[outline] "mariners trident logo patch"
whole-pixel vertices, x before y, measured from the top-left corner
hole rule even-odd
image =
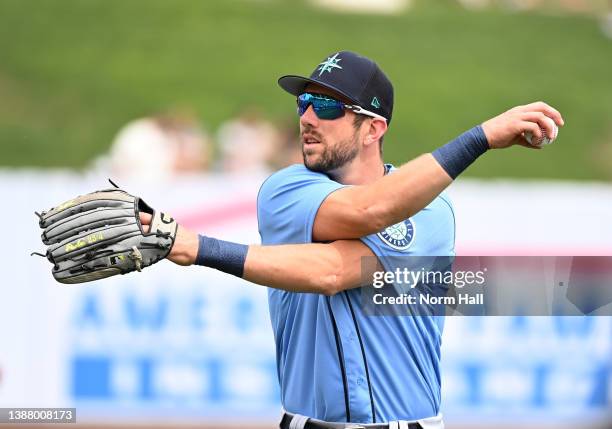
[[[317,69],[319,72],[319,76],[320,76],[326,71],[330,73],[331,73],[334,68],[341,69],[343,68],[337,63],[342,60],[340,59],[342,58],[338,58],[339,53],[337,53],[331,57],[328,57],[327,60],[319,64],[320,67]]]
[[[408,219],[401,222],[390,226],[377,234],[378,237],[388,245],[394,249],[402,251],[408,249],[414,240],[415,234],[415,226],[412,220]]]

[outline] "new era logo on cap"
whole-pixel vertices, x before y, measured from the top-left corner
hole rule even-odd
[[[296,96],[304,92],[306,87],[310,83],[315,83],[332,90],[351,100],[355,104],[367,110],[374,106],[377,113],[386,118],[388,123],[390,123],[393,107],[393,86],[387,77],[374,61],[351,51],[341,51],[327,56],[323,61],[319,62],[309,77],[305,77],[297,75],[287,75],[280,78],[278,82],[283,89]]]

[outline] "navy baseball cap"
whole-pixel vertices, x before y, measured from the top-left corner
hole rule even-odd
[[[388,125],[391,121],[393,106],[393,87],[390,81],[376,63],[370,59],[350,51],[340,51],[329,56],[316,66],[309,78],[295,75],[285,75],[278,80],[278,84],[286,91],[296,96],[303,94],[308,83],[315,83],[341,94],[362,108],[378,114],[386,118]]]

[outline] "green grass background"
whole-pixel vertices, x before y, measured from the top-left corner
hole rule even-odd
[[[555,145],[539,152],[517,148],[493,152],[468,171],[470,176],[488,176],[612,180],[612,40],[604,38],[597,17],[556,13],[511,13],[495,8],[468,13],[450,0],[421,0],[409,11],[398,16],[370,16],[320,12],[302,1],[124,0],[0,0],[0,166],[85,167],[93,157],[105,152],[117,130],[131,119],[175,108],[190,109],[212,130],[246,104],[259,104],[271,119],[283,119],[294,112],[294,100],[275,85],[278,76],[288,73],[308,73],[328,54],[346,48],[373,57],[389,75],[397,91],[394,119],[385,141],[385,158],[397,164],[431,150],[470,127],[517,104],[543,99],[561,110],[567,123]]]

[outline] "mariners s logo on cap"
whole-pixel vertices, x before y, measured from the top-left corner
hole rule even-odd
[[[320,76],[326,71],[331,73],[334,68],[342,69],[342,67],[337,63],[342,60],[340,59],[342,58],[338,58],[339,53],[336,53],[336,54],[332,56],[327,58],[327,60],[319,64],[320,67],[318,69],[319,73],[319,77]]]
[[[414,240],[415,234],[415,226],[411,218],[390,226],[377,234],[378,237],[388,245],[394,249],[402,251],[408,249]]]

